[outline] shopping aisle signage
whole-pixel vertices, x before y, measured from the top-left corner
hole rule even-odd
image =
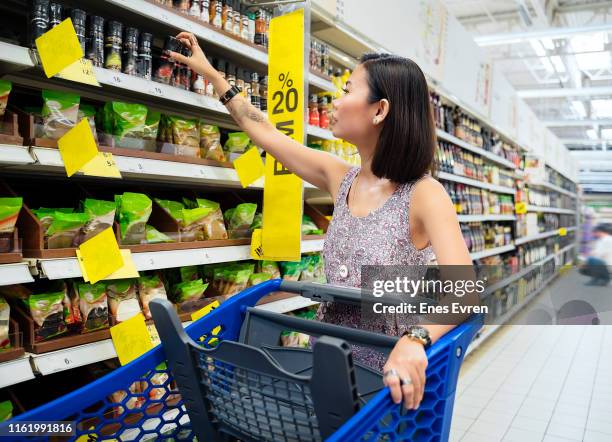
[[[303,144],[304,126],[304,72],[306,68],[304,58],[304,9],[299,10],[273,18],[270,24],[270,38],[268,76],[269,81],[268,96],[268,110],[269,120],[283,133]],[[263,227],[260,252],[253,257],[261,259],[296,261],[300,259],[302,204],[303,181],[290,172],[271,155],[267,154],[266,163],[263,212]]]
[[[233,164],[243,188],[245,188],[263,176],[265,172],[265,167],[257,148],[253,147],[236,159]]]

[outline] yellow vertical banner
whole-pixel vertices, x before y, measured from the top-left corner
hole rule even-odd
[[[299,142],[303,144],[304,130],[304,74],[306,67],[304,61],[305,32],[304,25],[304,9],[298,10],[273,18],[270,23],[268,78],[268,117],[277,129]],[[296,261],[300,259],[303,181],[288,170],[268,153],[266,158],[263,215],[263,225],[261,250],[264,259],[277,260]]]

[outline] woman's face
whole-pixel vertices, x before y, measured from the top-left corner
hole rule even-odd
[[[331,129],[335,137],[345,140],[353,144],[360,144],[360,141],[366,139],[371,136],[374,128],[373,121],[377,111],[378,103],[369,103],[368,98],[370,93],[367,78],[367,72],[363,66],[358,65],[353,72],[346,83],[343,96],[333,101],[333,115],[331,121]]]

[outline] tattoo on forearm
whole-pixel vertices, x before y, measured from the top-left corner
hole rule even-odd
[[[244,118],[260,123],[266,121],[262,113],[252,106],[245,99],[239,99],[234,102],[230,101],[228,104],[228,108],[230,113],[235,120],[240,123]]]

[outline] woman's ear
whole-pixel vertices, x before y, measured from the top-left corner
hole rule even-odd
[[[376,114],[374,118],[374,124],[378,124],[384,121],[384,120],[388,114],[390,108],[390,104],[388,100],[386,99],[381,99],[378,103],[376,111]]]

